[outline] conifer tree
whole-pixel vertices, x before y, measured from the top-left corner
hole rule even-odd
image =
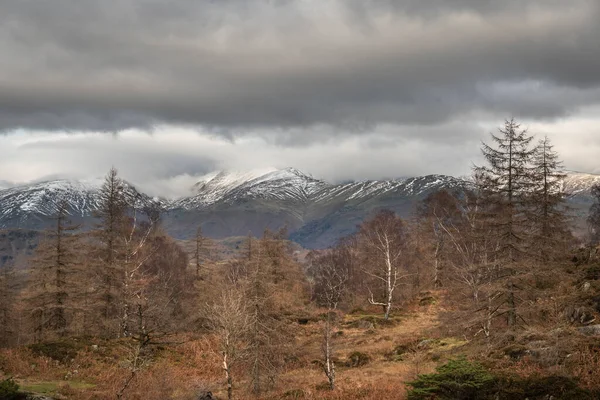
[[[590,241],[592,246],[598,245],[600,242],[600,184],[595,184],[591,190],[592,197],[594,198],[594,202],[590,208],[588,217],[587,219],[590,236]]]
[[[202,228],[198,227],[196,234],[195,243],[195,250],[194,255],[196,270],[196,277],[199,278],[202,265],[201,259],[205,243],[204,237],[202,234]]]
[[[499,135],[491,134],[492,146],[484,143],[481,150],[488,165],[475,168],[485,221],[489,229],[491,238],[496,244],[492,257],[497,269],[494,275],[505,282],[505,292],[500,301],[507,307],[505,312],[509,326],[515,326],[517,322],[517,297],[516,292],[519,288],[514,277],[521,271],[523,260],[527,259],[532,238],[531,223],[529,214],[535,177],[530,166],[535,150],[530,148],[533,137],[514,120],[506,120],[503,128],[499,128]]]
[[[537,254],[544,260],[551,259],[554,254],[561,250],[569,232],[568,221],[566,213],[565,194],[562,188],[562,183],[566,175],[563,170],[562,164],[548,137],[544,137],[539,143],[535,150],[532,160],[532,170],[535,181],[532,197],[532,205],[531,216],[532,224],[535,228],[533,244]]]
[[[258,395],[270,389],[274,384],[280,368],[280,346],[284,335],[282,323],[275,318],[276,310],[276,301],[273,296],[277,284],[270,279],[274,271],[279,271],[286,262],[285,244],[282,233],[274,234],[267,230],[257,245],[252,245],[252,239],[249,235],[246,255],[247,259],[247,270],[248,278],[246,292],[250,314],[248,336],[248,345],[251,389],[254,394]]]
[[[68,215],[66,202],[59,202],[57,213],[54,219],[54,227],[46,232],[46,237],[44,241],[36,250],[30,278],[28,302],[33,320],[34,330],[37,339],[43,339],[51,333],[61,336],[65,336],[68,330],[73,311],[75,295],[78,289],[77,279],[78,267],[75,250],[77,245],[77,237],[72,233],[80,227],[71,224]]]
[[[528,241],[528,219],[527,212],[535,177],[530,166],[535,150],[530,148],[533,137],[514,120],[506,120],[504,127],[499,129],[499,135],[491,134],[492,144],[483,143],[481,150],[488,165],[474,168],[478,178],[479,190],[490,217],[489,222],[493,227],[499,243],[497,257],[513,261],[520,259],[526,251],[524,244]]]
[[[121,276],[124,248],[123,238],[126,234],[126,215],[128,206],[124,192],[124,183],[119,177],[116,168],[111,168],[99,193],[99,204],[94,216],[99,220],[95,234],[97,242],[97,253],[99,286],[98,290],[102,306],[101,311],[105,333],[111,335],[106,330],[112,330],[111,326],[113,321],[118,316],[118,301],[120,290],[119,283]]]

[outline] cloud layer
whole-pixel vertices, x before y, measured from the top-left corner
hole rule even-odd
[[[406,127],[404,132],[396,125],[382,125],[368,135],[339,137],[326,141],[319,141],[301,146],[291,146],[278,144],[267,138],[256,135],[231,140],[187,128],[157,127],[151,135],[141,130],[126,130],[115,136],[97,133],[21,132],[0,138],[3,159],[0,163],[0,187],[12,184],[61,177],[81,178],[102,177],[112,165],[118,168],[122,176],[151,195],[170,197],[185,196],[202,175],[220,169],[245,171],[270,167],[281,168],[292,166],[321,179],[333,182],[352,180],[393,178],[437,173],[458,176],[469,174],[473,163],[481,163],[480,140],[488,140],[488,133],[494,130],[496,126],[481,124],[451,123],[442,126],[426,127]],[[551,123],[524,123],[539,138],[546,134],[552,138],[567,168],[574,170],[600,173],[597,157],[600,152],[600,125],[596,119],[579,116],[575,119]],[[447,132],[447,140],[429,141],[422,138],[441,134]],[[323,133],[318,131],[307,131],[311,136]],[[469,139],[457,139],[468,133]]]
[[[210,1],[184,0],[122,0],[115,2],[95,0],[0,0],[0,186],[56,176],[101,176],[113,164],[128,178],[153,194],[178,196],[203,173],[216,169],[246,169],[293,166],[327,180],[372,179],[434,173],[467,174],[473,162],[479,162],[479,143],[506,118],[516,117],[539,136],[549,134],[570,169],[600,173],[600,53],[600,0],[228,0]]]
[[[11,130],[18,128],[55,130],[114,131],[129,128],[149,129],[163,123],[202,125],[223,136],[243,136],[247,128],[290,129],[321,125],[334,126],[345,132],[362,133],[379,124],[434,125],[461,117],[511,115],[544,120],[567,116],[586,105],[600,103],[600,3],[596,0],[549,0],[511,1],[473,0],[398,1],[332,0],[247,0],[195,1],[123,0],[115,3],[97,0],[66,1],[0,0],[0,129]],[[293,141],[303,142],[301,133]]]

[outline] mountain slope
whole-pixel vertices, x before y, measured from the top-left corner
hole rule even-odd
[[[431,192],[441,189],[462,190],[472,185],[468,181],[444,175],[433,175],[393,180],[350,182],[339,184],[330,184],[312,177],[292,168],[280,170],[272,169],[244,172],[221,171],[206,175],[192,188],[190,196],[161,204],[164,211],[163,223],[169,233],[178,238],[187,239],[194,236],[198,227],[202,226],[204,234],[217,238],[249,234],[260,235],[265,228],[276,229],[287,226],[291,238],[306,247],[324,247],[333,244],[341,237],[353,232],[362,220],[382,208],[389,208],[404,217],[410,217],[416,204]],[[89,228],[93,223],[92,213],[98,208],[98,194],[102,180],[88,181],[56,180],[0,190],[0,228],[41,229],[47,226],[60,201],[65,200],[74,222],[82,222]],[[590,189],[593,184],[600,183],[600,176],[581,173],[569,173],[564,182],[564,189],[570,194],[569,203],[578,222],[578,229],[582,229],[591,202]],[[140,208],[156,203],[155,199],[138,192],[132,185],[126,185],[125,191],[130,203]]]
[[[42,182],[0,190],[0,228],[41,229],[47,227],[52,217],[56,212],[61,202],[65,202],[70,216],[73,222],[80,223],[91,217],[94,211],[98,209],[99,203],[99,191],[102,185],[103,181],[99,179],[78,181],[72,180],[57,180]],[[133,186],[125,183],[124,191],[129,203],[137,208],[142,208],[155,202],[152,198],[137,191]]]
[[[328,185],[324,182],[313,178],[293,168],[281,170],[252,171],[243,173],[237,172],[222,171],[207,175],[193,187],[194,194],[190,197],[175,201],[170,205],[170,209],[182,209],[189,210],[205,208],[222,202],[232,204],[239,200],[261,198],[267,200],[295,201],[304,202],[315,192]]]

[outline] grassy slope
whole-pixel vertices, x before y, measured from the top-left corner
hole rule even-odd
[[[304,326],[294,322],[296,335],[288,362],[273,391],[262,398],[352,399],[371,398],[404,399],[404,382],[411,380],[419,373],[432,371],[437,364],[458,351],[464,343],[456,339],[436,337],[438,306],[434,306],[416,307],[399,313],[389,322],[382,321],[379,315],[360,313],[345,315],[340,321],[335,342],[338,370],[338,390],[330,392],[323,388],[326,379],[319,366],[322,325],[318,319],[318,309],[310,322]],[[126,353],[125,343],[117,341],[103,341],[95,339],[81,339],[78,344],[79,351],[76,357],[64,364],[32,354],[27,348],[0,351],[0,371],[5,375],[12,375],[28,391],[53,395],[59,398],[96,399],[114,398],[114,394],[127,374],[123,360]],[[198,335],[172,338],[181,344],[167,346],[157,351],[154,361],[138,377],[128,392],[130,399],[192,399],[200,387],[210,389],[220,398],[226,398],[218,354],[213,338]],[[365,366],[350,368],[348,357],[355,350],[365,354],[371,359]],[[236,398],[255,398],[245,393],[246,382],[239,381]],[[417,346],[423,339],[438,339],[425,342]],[[393,349],[401,349],[398,355]]]

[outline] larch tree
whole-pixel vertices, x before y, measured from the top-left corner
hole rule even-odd
[[[515,120],[505,121],[504,127],[499,129],[499,135],[491,134],[492,144],[482,143],[482,153],[488,165],[475,167],[480,193],[488,212],[495,217],[489,221],[494,229],[494,234],[499,238],[498,257],[513,261],[518,260],[526,251],[524,244],[528,242],[528,220],[527,211],[529,207],[535,177],[531,168],[531,162],[536,149],[529,148],[533,139]]]
[[[203,235],[201,226],[197,228],[195,239],[195,245],[194,258],[196,273],[196,278],[201,278],[201,272],[203,260],[203,256],[205,252],[206,243],[206,239]]]
[[[506,120],[503,128],[499,128],[499,135],[491,134],[492,145],[484,143],[481,150],[488,165],[475,168],[483,209],[487,216],[487,223],[490,228],[490,233],[497,244],[493,256],[498,269],[497,275],[506,276],[506,292],[504,298],[508,326],[515,326],[518,318],[516,293],[518,287],[513,277],[522,266],[522,261],[527,259],[532,237],[531,222],[529,214],[535,179],[530,163],[536,150],[531,148],[532,137],[514,119]]]
[[[281,368],[282,343],[285,339],[284,324],[276,316],[278,311],[277,307],[281,305],[276,294],[280,285],[284,284],[284,278],[287,274],[285,269],[289,262],[285,234],[280,231],[274,234],[267,230],[264,236],[253,244],[252,237],[248,238],[246,253],[241,256],[246,258],[246,278],[244,290],[250,315],[250,323],[248,333],[248,356],[251,390],[256,396],[271,389],[274,385]],[[282,277],[273,279],[273,273],[279,273]]]
[[[0,348],[10,346],[13,342],[16,335],[17,322],[15,312],[15,306],[17,299],[17,295],[16,280],[14,270],[11,265],[6,265],[0,268]]]
[[[532,223],[535,228],[534,233],[533,246],[536,250],[538,256],[545,261],[553,258],[564,249],[564,245],[569,234],[569,223],[566,211],[566,196],[563,190],[563,181],[566,176],[558,155],[554,150],[549,138],[545,138],[539,141],[532,158],[532,168],[535,183],[532,193],[531,217]]]
[[[116,329],[113,325],[119,313],[118,299],[120,290],[118,283],[121,277],[121,267],[124,243],[122,239],[126,234],[126,215],[128,206],[124,191],[124,184],[115,168],[111,168],[105,179],[99,194],[99,203],[98,208],[94,215],[98,220],[95,235],[97,243],[97,256],[98,266],[97,270],[98,280],[98,290],[102,304],[101,309],[104,334],[111,336]]]
[[[357,235],[364,258],[364,272],[370,278],[367,287],[369,294],[369,304],[383,306],[384,318],[388,320],[395,300],[395,292],[404,278],[408,277],[405,259],[408,233],[404,221],[391,210],[382,210],[371,219],[362,223],[359,228]]]
[[[31,274],[29,278],[28,302],[33,321],[35,336],[39,340],[53,334],[61,337],[66,335],[73,312],[75,294],[78,289],[77,281],[78,265],[75,250],[77,246],[77,238],[74,233],[79,227],[70,223],[66,202],[61,201],[58,205],[53,228],[47,230],[45,239],[37,249],[32,264]]]
[[[589,230],[590,240],[590,244],[593,246],[597,246],[600,242],[600,184],[596,184],[591,188],[591,193],[594,200],[590,208],[589,213],[587,220]]]

